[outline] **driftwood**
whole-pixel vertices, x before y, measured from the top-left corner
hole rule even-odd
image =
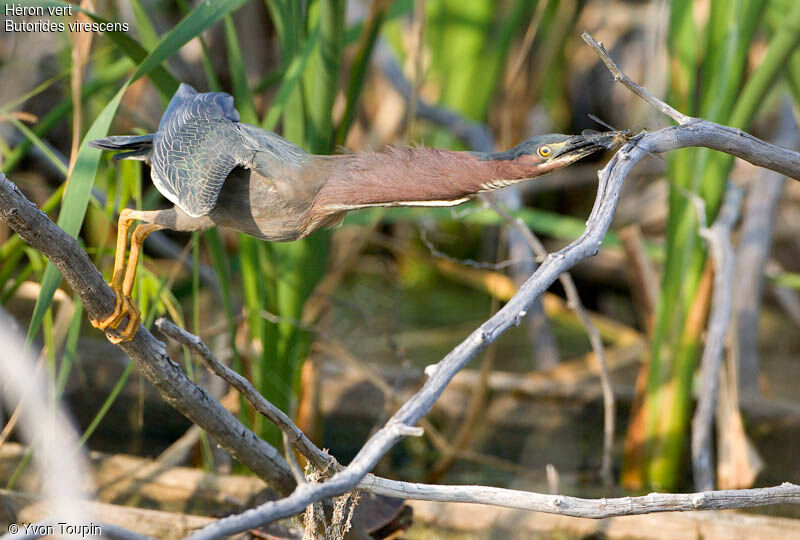
[[[506,537],[512,533],[532,536],[555,531],[564,531],[577,537],[618,539],[643,538],[654,540],[728,540],[733,538],[755,540],[800,539],[797,520],[791,519],[731,512],[718,512],[708,511],[617,517],[599,520],[526,512],[492,506],[457,503],[443,503],[424,501],[411,501],[415,518],[422,522],[452,530],[477,532],[496,531],[493,537]]]

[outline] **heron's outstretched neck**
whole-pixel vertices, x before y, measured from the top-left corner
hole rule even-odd
[[[372,206],[452,206],[463,202],[480,192],[499,188],[540,174],[533,163],[523,159],[496,159],[494,155],[488,155],[431,148],[408,148],[388,147],[384,152],[322,157],[315,157],[314,167],[326,175],[311,210],[312,217]]]

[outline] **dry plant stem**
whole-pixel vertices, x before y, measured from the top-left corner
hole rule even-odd
[[[635,303],[638,309],[642,323],[648,334],[652,332],[654,318],[657,301],[657,294],[659,289],[657,273],[647,255],[640,227],[634,224],[621,229],[618,233],[628,264],[628,270],[631,274],[631,287]]]
[[[528,58],[535,38],[537,36],[540,25],[547,3],[543,2],[536,5],[536,10],[527,28],[522,42],[511,63],[507,73],[505,86],[509,89],[522,72],[525,62]]]
[[[738,364],[737,374],[740,393],[753,397],[759,394],[758,380],[759,364],[757,343],[758,331],[758,321],[762,299],[765,271],[772,242],[772,233],[775,211],[781,196],[785,180],[781,175],[771,171],[760,171],[760,177],[755,179],[749,188],[741,225],[741,239],[738,247],[735,279],[737,284],[734,294],[734,319]],[[780,118],[775,139],[776,144],[792,148],[796,147],[800,137],[790,100],[786,98],[780,110]]]
[[[294,447],[291,443],[290,437],[284,429],[282,432],[282,440],[287,461],[298,485],[306,482],[305,476],[295,453]]]
[[[601,385],[604,403],[604,440],[601,467],[601,476],[606,486],[613,485],[613,446],[615,430],[615,423],[616,405],[605,354],[605,349],[599,332],[592,322],[581,301],[578,290],[571,276],[567,271],[559,275],[559,280],[564,288],[569,307],[573,310],[587,332],[591,346],[599,365]],[[486,197],[484,201],[510,225],[519,231],[534,253],[541,259],[546,259],[549,254],[544,246],[535,234],[519,219],[515,219],[501,206],[490,197]]]
[[[416,105],[416,117],[425,119],[435,124],[447,126],[453,134],[466,142],[471,148],[481,151],[491,151],[494,147],[494,140],[488,128],[484,125],[464,119],[458,114],[446,108],[433,106],[418,98]],[[401,68],[397,63],[387,45],[379,42],[376,56],[379,58],[379,63],[384,75],[398,92],[403,96],[406,101],[410,100],[413,93],[412,87],[406,79]]]
[[[272,447],[244,426],[203,389],[194,384],[168,356],[162,343],[144,328],[140,328],[133,340],[120,345],[144,376],[156,387],[167,402],[196,424],[202,427],[225,449],[280,493],[288,493],[294,488],[295,482],[283,457]],[[19,234],[21,238],[48,258],[59,270],[72,288],[80,297],[90,317],[101,318],[111,311],[114,305],[113,293],[76,240],[68,235],[24,197],[17,187],[0,174],[0,218]]]
[[[712,440],[712,425],[717,398],[720,364],[722,359],[725,339],[730,323],[733,306],[733,281],[735,265],[735,258],[730,238],[731,231],[738,217],[742,196],[742,190],[733,186],[729,186],[717,219],[710,228],[701,227],[700,234],[707,242],[714,265],[714,287],[708,325],[706,343],[701,361],[701,384],[698,402],[692,422],[691,448],[695,488],[699,491],[705,491],[713,489],[715,483],[711,444]]]
[[[420,89],[422,82],[422,77],[423,61],[422,63],[424,41],[423,43],[425,15],[425,0],[415,0],[414,4],[412,28],[413,42],[411,49],[411,54],[413,66],[413,84],[411,94],[408,100],[406,126],[406,139],[409,140],[413,129]]]
[[[772,225],[785,181],[783,176],[772,171],[763,171],[759,178],[755,179],[749,191],[745,205],[741,227],[741,238],[737,251],[736,282],[737,286],[734,292],[735,313],[734,318],[737,346],[738,367],[737,371],[738,385],[742,394],[754,397],[759,395],[758,321],[762,301],[765,269],[772,244]]]

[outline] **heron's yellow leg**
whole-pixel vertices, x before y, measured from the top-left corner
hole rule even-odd
[[[120,330],[114,335],[107,335],[108,339],[113,343],[118,343],[130,340],[134,337],[138,328],[141,318],[141,313],[138,307],[132,302],[131,297],[133,287],[138,266],[138,262],[143,242],[151,232],[165,228],[163,226],[152,223],[144,223],[137,226],[132,235],[130,253],[122,285],[122,292],[123,310],[128,316],[128,322],[124,329]]]
[[[150,223],[144,223],[137,226],[131,239],[131,253],[126,268],[125,261],[125,255],[127,244],[127,237],[132,221],[146,219],[151,212],[143,212],[124,208],[119,215],[118,230],[114,269],[110,285],[115,294],[115,307],[111,314],[102,320],[91,319],[92,325],[103,330],[111,329],[116,330],[127,316],[128,321],[124,329],[119,332],[107,332],[107,338],[114,344],[132,339],[136,332],[141,318],[140,311],[130,298],[137,268],[142,243],[150,233],[165,227]]]
[[[126,208],[121,211],[118,221],[117,237],[114,268],[110,285],[115,294],[115,307],[111,314],[102,320],[90,319],[93,326],[100,329],[112,328],[116,328],[119,324],[122,318],[123,302],[122,288],[125,270],[125,255],[127,248],[127,238],[129,229],[133,219],[131,215],[134,211]]]

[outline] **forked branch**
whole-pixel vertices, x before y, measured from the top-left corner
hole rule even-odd
[[[723,151],[759,166],[775,170],[800,180],[800,154],[765,142],[739,130],[698,119],[688,119],[680,125],[635,136],[617,152],[599,174],[597,197],[584,232],[579,239],[560,251],[550,255],[510,301],[440,361],[427,383],[392,416],[385,426],[369,439],[350,465],[322,484],[300,486],[289,497],[265,504],[242,514],[225,518],[192,535],[192,539],[214,539],[233,534],[298,513],[310,503],[324,497],[340,495],[355,488],[388,450],[401,439],[401,431],[395,427],[414,425],[428,412],[457,372],[505,331],[519,323],[531,304],[563,273],[580,261],[596,254],[611,223],[624,180],[634,166],[645,156],[692,146],[702,146]],[[668,106],[648,93],[645,99],[660,110],[669,110]],[[613,64],[603,48],[597,51],[604,59]],[[702,499],[702,493],[694,496]]]

